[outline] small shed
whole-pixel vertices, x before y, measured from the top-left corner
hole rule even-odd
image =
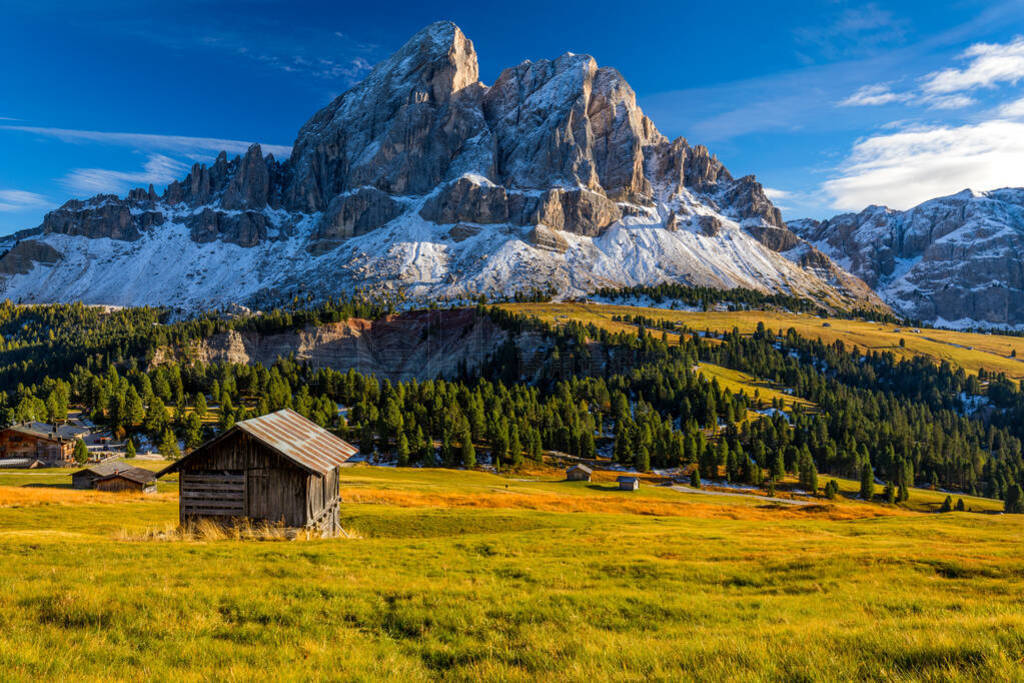
[[[627,476],[619,476],[617,480],[620,490],[628,490],[632,491],[639,489],[639,480],[637,477]]]
[[[592,473],[592,469],[585,465],[581,464],[576,464],[566,469],[566,479],[570,481],[591,481]]]
[[[156,475],[153,471],[137,467],[130,467],[126,469],[122,469],[105,476],[99,478],[94,481],[93,486],[96,490],[117,492],[126,491],[145,493],[154,493],[156,489]]]
[[[75,472],[71,475],[72,481],[72,487],[76,489],[89,489],[94,488],[95,481],[114,474],[121,471],[132,469],[131,465],[121,462],[106,462],[88,467]]]
[[[157,477],[179,471],[179,518],[182,523],[198,519],[229,520],[233,518],[246,518],[284,524],[288,527],[316,529],[331,536],[340,528],[339,511],[339,467],[358,451],[355,447],[293,411],[285,409],[270,414],[240,422],[159,473]]]

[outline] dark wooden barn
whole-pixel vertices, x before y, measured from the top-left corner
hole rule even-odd
[[[71,475],[72,483],[72,487],[76,489],[93,489],[96,481],[103,478],[132,468],[131,466],[122,462],[107,462],[94,465],[75,472]]]
[[[260,417],[242,421],[159,473],[179,472],[180,503],[179,514],[181,523],[202,518],[224,519],[247,518],[283,524],[288,527],[317,529],[327,534],[335,534],[339,528],[339,467],[358,451],[355,447],[293,411],[286,409]]]
[[[145,493],[156,493],[156,476],[154,472],[143,468],[130,467],[96,479],[93,483],[93,489],[104,491],[122,492],[127,491]]]

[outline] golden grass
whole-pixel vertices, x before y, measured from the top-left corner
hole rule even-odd
[[[677,501],[637,496],[634,492],[624,491],[616,495],[597,493],[585,496],[544,493],[491,492],[486,493],[426,492],[359,487],[342,490],[342,497],[347,503],[385,505],[401,507],[454,509],[459,508],[525,510],[582,514],[617,514],[715,519],[753,520],[816,518],[832,520],[849,520],[911,514],[898,508],[868,505],[817,503],[802,505],[788,505],[769,501],[757,502],[755,497],[747,504],[710,503],[694,502],[694,497],[701,495],[676,492]],[[598,490],[607,491],[610,487],[601,485]]]
[[[41,486],[36,487],[0,486],[0,508],[46,505],[120,504],[131,501],[163,501],[177,499],[177,495],[173,493],[164,493],[144,494],[132,492],[108,492],[47,487]]]
[[[691,329],[724,332],[737,328],[743,334],[753,333],[760,321],[775,332],[793,327],[800,335],[830,343],[840,340],[851,350],[854,345],[863,350],[889,351],[900,357],[923,356],[938,362],[947,361],[975,375],[981,367],[988,371],[1005,372],[1007,376],[1019,380],[1024,378],[1024,337],[970,333],[922,328],[913,333],[911,328],[859,320],[821,319],[814,316],[770,311],[708,312],[687,312],[664,309],[618,305],[566,303],[516,303],[500,305],[507,310],[539,318],[550,323],[563,323],[570,319],[593,324],[613,332],[635,332],[636,327],[613,321],[611,317],[631,314],[680,323]],[[1009,357],[1014,350],[1019,358]],[[904,339],[905,347],[899,345],[900,339]],[[676,339],[670,335],[670,342]]]
[[[716,379],[722,388],[733,393],[744,393],[752,399],[756,390],[759,400],[769,406],[773,401],[778,400],[783,402],[787,408],[797,404],[806,409],[812,411],[817,408],[816,404],[806,399],[788,394],[769,382],[740,371],[727,368],[711,363],[702,362],[698,364],[698,371],[710,381]]]
[[[518,480],[479,472],[346,467],[342,524],[363,538],[257,543],[238,540],[213,529],[194,539],[160,538],[178,519],[175,502],[124,498],[119,505],[89,503],[0,509],[0,669],[5,680],[269,679],[578,681],[615,680],[885,680],[889,681],[1020,680],[1024,672],[1023,515],[895,514],[856,517],[873,506],[850,502],[795,509],[735,504],[722,497],[689,495],[653,485],[622,494],[575,483]],[[507,506],[509,494],[517,505],[558,505],[562,509],[491,507],[493,500]],[[659,515],[623,511],[620,500],[658,511]],[[671,507],[691,510],[689,516],[660,513]],[[465,498],[482,498],[482,504],[463,505]]]

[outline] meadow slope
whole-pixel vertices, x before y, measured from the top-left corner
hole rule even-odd
[[[1005,372],[1008,377],[1018,380],[1024,378],[1024,337],[905,327],[862,320],[824,319],[811,315],[759,310],[728,312],[724,311],[694,312],[611,304],[542,302],[531,303],[501,304],[501,308],[524,315],[533,316],[550,323],[562,323],[570,319],[593,324],[613,332],[635,331],[637,327],[612,319],[626,315],[639,316],[678,323],[696,331],[727,332],[737,328],[741,334],[752,334],[761,322],[773,331],[793,329],[802,336],[831,343],[841,340],[849,351],[856,347],[864,351],[890,352],[899,357],[923,356],[938,362],[946,361],[975,375],[982,368],[990,372]]]
[[[145,541],[146,531],[174,527],[177,497],[169,492],[146,498],[78,492],[43,487],[1,487],[7,504],[0,506],[0,663],[6,678],[309,678],[431,680],[558,678],[572,680],[767,680],[1019,678],[1024,650],[1024,610],[1018,598],[1024,586],[1023,520],[1017,516],[959,513],[925,514],[852,502],[796,508],[646,487],[635,493],[613,491],[607,483],[563,483],[467,472],[356,467],[343,471],[343,524],[353,538],[310,541]]]

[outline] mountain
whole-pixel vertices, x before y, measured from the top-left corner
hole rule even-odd
[[[0,240],[0,295],[24,302],[72,300],[120,305],[159,304],[195,309],[234,303],[263,306],[301,294],[319,297],[354,289],[403,292],[420,297],[456,297],[548,289],[569,297],[597,288],[673,281],[720,287],[738,286],[810,296],[841,305],[882,305],[870,290],[788,229],[753,175],[735,179],[705,147],[665,138],[637,106],[634,92],[615,69],[599,68],[592,57],[568,53],[554,60],[528,61],[505,70],[491,87],[480,82],[474,45],[449,21],[427,26],[358,84],[315,114],[300,130],[288,160],[263,155],[258,144],[231,161],[222,152],[210,166],[196,164],[187,177],[158,195],[153,188],[132,190],[124,199],[110,195],[70,201],[46,216],[40,227]]]
[[[841,265],[873,287],[891,307],[909,317],[958,327],[1009,327],[1024,326],[1024,192],[1024,188],[977,192],[966,190],[954,195],[930,200],[904,212],[874,205],[857,214],[843,214],[825,221],[803,220],[789,222],[791,228]]]

